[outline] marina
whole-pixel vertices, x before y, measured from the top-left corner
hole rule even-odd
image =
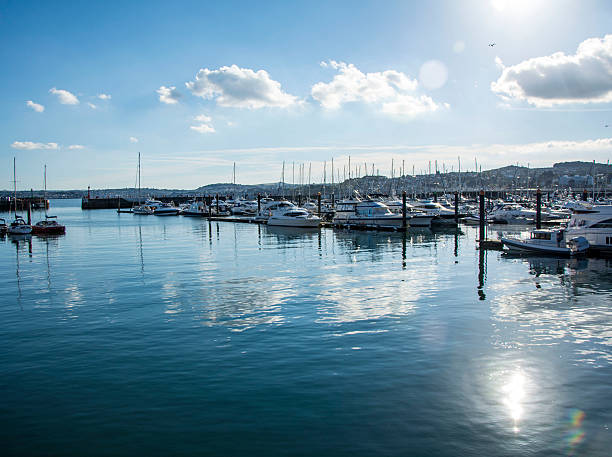
[[[5,350],[0,357],[4,381],[0,435],[8,453],[82,455],[93,439],[121,454],[153,454],[177,433],[183,438],[171,446],[173,454],[190,455],[207,446],[211,454],[235,455],[244,453],[366,455],[372,447],[391,453],[486,454],[491,448],[504,449],[503,455],[518,455],[527,439],[533,452],[557,456],[570,450],[604,456],[608,448],[610,411],[600,400],[608,395],[612,348],[609,337],[612,266],[609,259],[517,256],[477,248],[478,227],[442,228],[410,228],[404,232],[358,231],[328,228],[301,229],[249,223],[239,224],[198,217],[160,217],[117,214],[116,210],[82,211],[79,200],[53,200],[50,208],[68,226],[66,236],[0,237],[0,258],[3,331],[0,340]],[[530,228],[499,225],[490,230],[516,235]],[[583,433],[581,441],[567,444],[571,433]],[[586,419],[575,425],[571,418],[580,412]]]

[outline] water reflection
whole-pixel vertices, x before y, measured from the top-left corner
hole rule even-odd
[[[529,257],[518,259],[521,265],[527,266],[532,280],[516,280],[508,279],[503,287],[498,287],[492,306],[495,320],[501,324],[516,323],[519,327],[513,332],[505,332],[498,326],[498,343],[506,347],[555,345],[570,342],[576,344],[573,348],[576,357],[580,362],[601,366],[612,362],[612,310],[609,305],[612,300],[612,264],[609,259],[560,259],[548,257]],[[508,261],[517,262],[517,258],[501,256]]]
[[[513,421],[513,430],[516,434],[519,430],[518,426],[523,414],[523,403],[525,395],[525,389],[526,379],[524,374],[520,370],[512,374],[512,375],[508,381],[503,387],[504,397],[503,401],[506,406]]]

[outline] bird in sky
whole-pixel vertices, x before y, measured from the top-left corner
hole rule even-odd
[[[497,44],[494,42],[490,43],[488,45],[489,47],[493,47]]]

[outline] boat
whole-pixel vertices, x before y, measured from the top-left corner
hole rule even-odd
[[[165,203],[158,200],[153,199],[149,198],[145,202],[141,207],[143,207],[142,211],[146,211],[145,207],[152,212],[146,213],[160,216],[173,216],[178,215],[179,211],[177,207],[170,203]],[[135,214],[141,214],[143,213],[135,212]]]
[[[27,235],[32,233],[32,226],[26,223],[22,217],[18,215],[15,215],[15,220],[8,226],[7,233],[10,235]]]
[[[341,218],[334,218],[334,223],[348,226],[352,225],[376,228],[388,228],[399,229],[403,227],[405,222],[407,227],[412,219],[407,215],[405,221],[401,214],[393,213],[385,203],[373,200],[366,200],[355,204],[353,214],[349,214]]]
[[[410,220],[410,227],[431,227],[431,223],[435,216],[430,215],[426,214],[426,212],[419,210],[412,205],[408,203],[406,203],[407,216]],[[401,215],[403,210],[403,204],[402,200],[394,199],[385,202],[385,203],[393,213]]]
[[[6,225],[6,220],[2,218],[0,218],[0,235],[3,235],[7,232],[8,228],[7,223]]]
[[[567,227],[567,233],[574,237],[579,236],[585,237],[589,244],[589,249],[601,253],[612,253],[612,205],[592,205],[579,208],[574,208]]]
[[[306,210],[286,201],[279,202],[274,202],[268,205],[266,209],[268,212],[267,225],[272,226],[294,227],[309,228],[314,228],[319,227],[321,220],[318,216],[313,215]],[[278,205],[274,205],[274,203],[278,203]]]
[[[151,215],[155,212],[150,206],[141,203],[141,162],[140,151],[138,154],[137,176],[138,198],[138,205],[132,207],[132,213],[139,215]],[[117,211],[120,212],[120,207]]]
[[[48,216],[46,206],[45,204],[45,220],[37,222],[32,228],[32,233],[36,235],[58,235],[65,234],[66,230],[65,226],[57,222],[57,216]],[[44,196],[45,202],[47,198],[46,193],[46,164],[44,167]]]
[[[199,217],[203,217],[208,215],[208,209],[206,205],[203,201],[192,201],[187,205],[185,209],[182,210],[180,214],[186,216]]]
[[[431,200],[422,200],[414,203],[413,207],[417,210],[423,211],[428,216],[432,216],[431,226],[448,227],[456,226],[457,222],[454,210],[445,207],[439,203]]]
[[[22,217],[17,214],[17,208],[16,179],[16,163],[14,157],[14,214],[15,220],[8,226],[7,231],[9,235],[24,235],[31,234],[32,230],[32,226],[24,221]]]
[[[488,214],[488,219],[491,223],[502,224],[533,224],[536,218],[536,211],[531,209],[525,208],[517,203],[503,203],[495,206]]]
[[[57,216],[51,216],[45,215],[45,220],[37,222],[36,224],[32,226],[32,233],[36,235],[56,235],[65,234],[66,230],[65,226],[59,223],[55,220]]]
[[[589,244],[586,238],[581,236],[572,236],[568,237],[565,228],[554,228],[552,229],[535,229],[531,231],[529,239],[523,239],[511,237],[502,237],[501,240],[504,246],[511,251],[525,253],[533,253],[559,255],[565,256],[581,254],[586,252],[589,247]]]

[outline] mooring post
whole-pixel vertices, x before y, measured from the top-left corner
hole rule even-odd
[[[485,195],[482,189],[479,196],[480,201],[479,204],[479,235],[481,246],[485,239]]]
[[[320,218],[321,214],[321,194],[322,193],[318,192],[317,197],[317,207],[318,215]]]
[[[335,207],[335,195],[333,192],[331,195],[331,204],[333,210]]]
[[[587,201],[588,199],[588,191],[585,189],[583,189],[582,199],[583,201]]]
[[[407,207],[406,200],[407,196],[406,195],[406,191],[402,191],[402,229],[406,231],[407,225]]]
[[[542,199],[541,190],[538,188],[536,192],[536,229],[541,229],[541,201]]]
[[[259,216],[261,212],[261,194],[258,193],[257,198],[257,212]]]
[[[31,202],[28,202],[27,215],[27,224],[30,225],[31,225]]]
[[[215,199],[216,197],[216,211],[218,217],[220,213],[219,204],[219,195],[217,192]]]
[[[437,203],[437,192],[434,192],[433,195],[433,201]]]
[[[298,207],[301,207],[301,194],[298,194]]]
[[[455,223],[458,223],[459,215],[459,198],[458,191],[455,191],[454,194],[454,205],[455,219]]]

